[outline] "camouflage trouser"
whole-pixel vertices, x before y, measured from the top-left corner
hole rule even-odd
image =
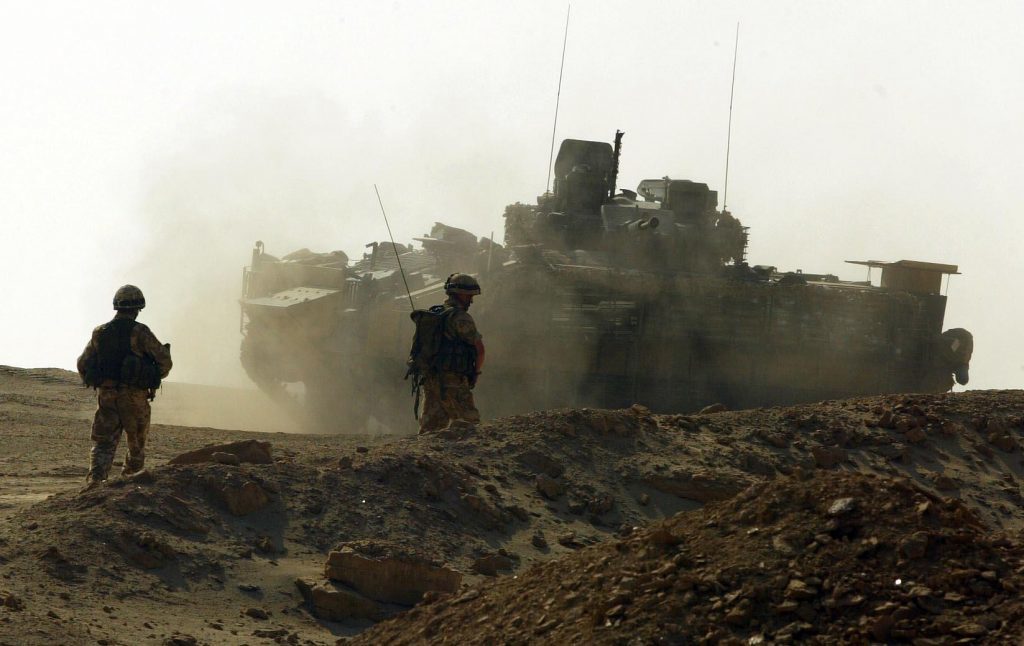
[[[92,439],[94,443],[91,454],[90,480],[103,480],[107,478],[123,431],[127,436],[128,448],[122,471],[122,476],[141,470],[144,465],[146,440],[150,422],[150,404],[147,398],[148,394],[146,390],[128,387],[101,387],[98,391],[98,405],[92,428]]]
[[[473,423],[480,422],[480,415],[475,405],[467,376],[455,373],[443,372],[439,374],[430,374],[425,377],[423,385],[424,402],[420,420],[420,433],[443,429],[453,420],[462,420]]]

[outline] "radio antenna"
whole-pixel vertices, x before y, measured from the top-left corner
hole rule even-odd
[[[391,241],[398,265],[409,300],[411,308],[415,311],[415,307],[404,271],[401,262],[399,253],[392,233],[390,227],[382,201],[376,184],[374,184],[374,188]]]
[[[549,156],[549,166],[545,193],[550,191],[551,176],[553,161],[553,155],[557,126],[557,121],[559,109],[560,97],[564,67],[565,53],[566,51],[571,3],[567,4],[567,10],[565,30],[563,42],[563,49],[561,59],[558,86],[556,96],[556,102],[553,127],[552,131],[551,146]]]
[[[722,210],[725,211],[727,207],[729,164],[731,145],[731,128],[736,71],[738,50],[739,24],[737,21],[734,50],[734,58],[732,70],[732,77],[730,94],[729,113],[727,136],[727,145],[725,169],[725,176],[723,192],[723,205]]]

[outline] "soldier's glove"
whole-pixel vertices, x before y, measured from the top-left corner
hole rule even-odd
[[[473,375],[469,377],[469,383],[470,389],[474,389],[479,377],[482,372],[477,372],[473,374]]]

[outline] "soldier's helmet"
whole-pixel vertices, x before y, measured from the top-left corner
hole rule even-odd
[[[113,300],[113,308],[116,310],[140,310],[144,308],[146,304],[144,295],[138,287],[129,284],[121,287],[116,291]]]
[[[447,279],[444,286],[446,294],[456,294],[479,295],[481,292],[480,286],[476,279],[467,274],[453,273]]]

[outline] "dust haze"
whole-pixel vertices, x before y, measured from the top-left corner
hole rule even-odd
[[[155,158],[145,172],[143,196],[139,211],[145,238],[137,262],[131,272],[153,304],[162,304],[144,312],[144,319],[172,348],[175,364],[173,381],[233,387],[252,387],[239,362],[242,268],[250,263],[254,242],[263,241],[268,252],[280,256],[305,247],[321,253],[339,249],[358,259],[369,241],[387,239],[387,232],[372,186],[378,183],[397,239],[409,243],[413,235],[423,235],[437,219],[488,234],[502,226],[500,202],[514,165],[507,159],[516,152],[514,143],[482,137],[462,147],[446,141],[444,132],[429,128],[429,116],[407,134],[386,132],[383,123],[352,118],[340,105],[324,98],[247,96],[199,117],[175,151]],[[231,397],[209,402],[210,410],[194,406],[192,421],[231,405]],[[239,420],[252,420],[241,403],[235,412]],[[461,189],[453,192],[447,185],[454,174]],[[344,398],[357,394],[353,391],[336,394]]]
[[[50,4],[3,9],[0,132],[6,145],[0,163],[6,230],[0,262],[7,292],[0,361],[17,365],[71,367],[91,328],[110,316],[109,299],[116,287],[129,282],[142,286],[150,303],[142,317],[175,352],[173,380],[251,388],[238,362],[240,274],[257,239],[278,256],[302,247],[360,255],[366,242],[387,238],[371,186],[378,183],[398,241],[408,243],[439,220],[500,241],[504,205],[531,201],[543,191],[565,14],[540,1],[516,5],[454,2],[436,6],[384,3],[225,6],[221,11],[196,2],[147,6]],[[1024,234],[1017,178],[1023,168],[1024,134],[1018,123],[1024,83],[1015,66],[1024,54],[1016,28],[1024,17],[1020,3],[992,1],[979,8],[942,8],[915,1],[892,6],[828,5],[795,1],[772,5],[597,2],[573,7],[557,136],[609,141],[616,128],[626,131],[620,186],[633,188],[645,177],[691,178],[721,192],[734,28],[741,21],[728,207],[750,228],[749,262],[862,279],[846,259],[912,259],[959,264],[963,275],[952,280],[945,327],[967,327],[977,338],[970,388],[1016,388],[1024,378],[1024,357],[1012,325],[1024,312],[1009,283],[1019,272],[1017,242]]]

